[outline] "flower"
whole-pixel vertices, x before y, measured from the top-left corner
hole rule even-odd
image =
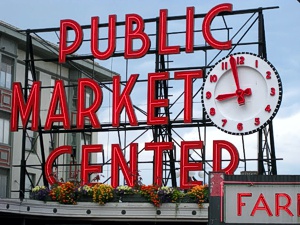
[[[151,202],[156,207],[160,207],[164,203],[169,203],[196,202],[201,209],[203,203],[208,202],[209,194],[209,190],[207,185],[196,185],[186,192],[178,188],[164,186],[160,187],[157,185],[146,185],[142,184],[138,189],[124,185],[113,188],[110,184],[96,183],[80,186],[79,182],[67,182],[65,183],[57,183],[52,186],[50,190],[44,186],[37,186],[32,189],[31,192],[30,198],[38,200],[46,201],[49,195],[53,201],[57,201],[62,204],[77,204],[77,201],[82,200],[89,200],[92,198],[93,202],[99,203],[99,205],[103,205],[108,202],[114,199],[121,201],[127,201],[124,195],[130,195],[131,200],[138,196],[133,195],[142,195],[146,200]],[[114,197],[118,196],[118,198]]]
[[[114,189],[116,190],[114,190],[117,196],[121,196],[125,194],[134,194],[134,189],[126,185],[122,186],[119,186]]]
[[[92,187],[88,185],[83,185],[85,186],[79,186],[76,191],[76,192],[78,195],[79,196],[91,196],[93,195],[93,191]]]
[[[92,189],[93,189],[93,200],[94,202],[98,202],[100,205],[104,205],[107,202],[112,200],[114,196],[114,190],[112,186],[111,185],[99,183],[99,184],[94,185]]]
[[[77,204],[76,200],[77,200],[78,197],[75,191],[77,188],[74,183],[70,182],[66,182],[59,185],[53,185],[52,189],[50,191],[50,195],[53,201],[54,200],[55,200],[62,204]]]
[[[158,191],[159,187],[155,185],[142,185],[140,188],[140,193],[155,206],[158,207],[160,207],[161,203],[161,200],[158,194]]]
[[[31,198],[37,200],[41,200],[45,201],[49,195],[49,191],[50,192],[48,188],[44,186],[38,186],[34,187],[31,191],[30,199]]]
[[[165,186],[158,188],[158,194],[160,198],[162,203],[170,203],[170,202],[174,203],[179,202],[179,201],[183,196],[184,194],[178,188],[174,188]]]
[[[189,195],[189,196],[197,199],[197,202],[200,208],[202,208],[202,203],[207,202],[208,198],[208,186],[206,185],[197,185],[193,187],[188,191],[187,195]]]

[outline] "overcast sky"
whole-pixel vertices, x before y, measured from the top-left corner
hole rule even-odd
[[[217,4],[224,3],[233,3],[233,10],[274,6],[279,6],[279,9],[268,10],[264,12],[268,59],[277,69],[282,80],[283,86],[283,100],[279,111],[274,121],[274,129],[276,153],[278,158],[283,158],[283,160],[278,162],[278,174],[300,174],[300,160],[298,157],[300,149],[299,136],[300,138],[300,106],[299,102],[300,90],[299,86],[300,82],[300,33],[300,3],[296,0],[254,0],[248,1],[244,0],[228,1],[186,0],[182,1],[166,0],[153,0],[149,1],[141,0],[67,0],[52,0],[48,1],[34,0],[11,0],[1,2],[1,10],[0,19],[17,27],[23,29],[45,28],[52,27],[59,27],[60,20],[65,19],[72,19],[83,25],[88,25],[92,16],[100,16],[100,21],[106,22],[109,14],[117,14],[117,21],[124,21],[125,15],[131,13],[136,13],[140,15],[144,18],[149,18],[158,17],[160,9],[168,9],[169,16],[184,15],[187,6],[195,6],[195,13],[205,13]],[[255,135],[245,136],[247,158],[256,157],[257,152],[255,140],[257,136]],[[242,149],[240,138],[230,136],[223,133],[216,129],[209,131],[212,133],[211,137],[222,137],[226,140],[232,140],[242,154]],[[111,69],[119,73],[122,73],[117,65],[111,66]],[[140,71],[134,71],[140,65],[133,65],[130,70],[140,73]],[[248,170],[256,170],[256,165],[252,165]],[[146,69],[144,73],[153,72]],[[187,133],[189,137],[194,134]],[[58,40],[48,40],[55,42]],[[110,64],[103,64],[106,66]]]

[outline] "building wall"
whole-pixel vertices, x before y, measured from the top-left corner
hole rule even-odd
[[[0,185],[0,198],[9,196],[10,186],[10,176],[13,156],[12,151],[12,144],[14,139],[9,130],[9,123],[11,108],[11,86],[13,78],[14,70],[12,72],[11,69],[15,67],[17,55],[17,46],[15,42],[0,34],[0,99]]]
[[[68,77],[69,69],[61,67],[54,63],[46,63],[42,61],[35,62],[36,67],[35,67],[37,75],[38,80],[42,82],[42,87],[50,87],[54,85],[50,80],[60,79],[64,80],[66,85],[68,84]],[[27,135],[33,135],[34,137],[32,145],[32,149],[26,149],[26,155],[25,153],[26,161],[27,166],[33,165],[34,168],[28,167],[27,172],[32,175],[33,183],[37,184],[42,185],[43,179],[40,179],[41,173],[40,160],[41,162],[41,153],[40,138],[37,132],[33,132],[28,130]],[[51,95],[52,88],[42,88],[41,93],[40,116],[41,122],[41,126],[44,126],[46,119],[49,107],[52,94]],[[18,140],[22,140],[23,133],[21,129],[17,132],[14,132],[13,135],[14,139],[13,144],[13,151],[14,155],[12,159],[12,165],[20,165],[22,153],[22,141],[15,141]],[[16,68],[15,78],[15,82],[20,82],[24,88],[25,86],[25,65],[24,61],[25,57],[25,51],[18,49],[18,58]],[[18,191],[20,187],[20,167],[12,167],[11,172],[11,188],[12,192],[11,197],[14,198],[20,197]],[[43,137],[43,146],[46,157],[49,155],[50,141],[50,134],[44,134]],[[57,146],[64,145],[67,143],[66,135],[59,135]],[[26,179],[26,189],[30,187],[29,181],[30,180]],[[27,137],[25,142],[30,143],[31,140]],[[23,126],[21,120],[19,120],[19,127]],[[58,70],[61,74],[57,75]],[[64,159],[60,159],[61,163],[63,163],[62,160]],[[29,76],[32,76],[30,72]],[[28,197],[28,194],[25,196]],[[27,146],[31,144],[27,144]]]
[[[47,157],[51,151],[60,146],[67,145],[73,145],[76,153],[74,161],[69,155],[60,156],[56,162],[58,164],[64,164],[72,162],[81,163],[81,144],[97,143],[97,133],[79,133],[51,134],[47,133],[42,135],[43,141],[42,149],[40,144],[41,136],[36,132],[26,129],[25,154],[27,168],[26,169],[29,175],[25,180],[25,188],[29,190],[36,185],[43,185],[43,180],[41,177],[41,150],[44,149],[45,156]],[[22,156],[22,148],[23,130],[20,129],[16,132],[11,132],[0,127],[0,155],[0,197],[18,198],[20,187],[20,167]],[[54,62],[46,62],[42,61],[35,61],[35,68],[38,80],[42,82],[40,113],[41,126],[44,126],[48,111],[54,83],[56,79],[64,80],[65,85],[76,83],[78,78],[83,77],[83,72]],[[3,26],[0,22],[0,63],[3,57],[9,57],[13,62],[14,69],[12,72],[11,82],[21,82],[23,88],[25,84],[25,65],[26,53],[24,49],[26,45],[25,38],[11,27]],[[11,87],[0,87],[0,126],[2,118],[10,120],[11,108],[11,98],[12,94]],[[67,180],[74,179],[81,167],[69,166],[58,168],[57,180]],[[69,107],[70,119],[72,114],[76,115],[76,107],[73,106],[76,104],[76,87],[65,87],[65,91],[67,96]],[[5,134],[9,134],[9,142],[5,143],[1,142],[1,136]],[[28,73],[28,83],[31,84],[32,80],[31,72]],[[44,56],[35,54],[33,58],[39,59]],[[91,162],[96,162],[96,154],[91,158]],[[83,142],[83,135],[86,135],[86,143]],[[99,67],[99,71],[109,71]],[[19,120],[19,127],[23,126],[21,120]],[[29,192],[24,195],[29,198]],[[99,77],[106,76],[100,73]],[[85,62],[85,66],[90,64]],[[92,64],[91,67],[86,69],[91,70]],[[62,125],[57,123],[53,125]]]

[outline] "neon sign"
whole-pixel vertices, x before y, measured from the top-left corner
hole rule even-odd
[[[76,127],[71,127],[67,100],[63,80],[55,81],[53,92],[45,122],[44,130],[52,130],[53,123],[60,122],[66,130],[77,129],[84,129],[85,118],[90,120],[92,128],[101,129],[101,124],[96,114],[101,106],[103,98],[102,89],[95,80],[81,77],[78,81]],[[41,81],[35,81],[32,85],[27,102],[24,100],[21,83],[15,82],[13,88],[11,126],[11,131],[17,131],[20,116],[23,127],[25,127],[31,115],[31,130],[38,130],[39,122],[41,87]],[[112,127],[120,127],[120,114],[125,109],[131,126],[138,126],[138,122],[130,95],[138,79],[139,74],[131,74],[122,92],[120,76],[113,76],[112,81]],[[144,25],[143,18],[136,14],[127,14],[125,22],[125,52],[123,56],[127,59],[140,58],[147,54],[150,47],[150,39],[144,31]],[[118,171],[120,167],[128,186],[133,186],[137,178],[137,154],[138,144],[133,142],[130,146],[130,165],[127,165],[125,158],[118,144],[112,144],[111,182],[114,187],[118,186],[119,179]],[[170,79],[170,72],[148,73],[147,118],[147,125],[168,125],[168,117],[155,115],[155,110],[162,107],[168,107],[169,99],[157,99],[155,95],[155,82]],[[68,55],[74,53],[79,49],[83,39],[83,33],[79,24],[75,20],[61,20],[60,33],[59,62],[64,63]],[[219,140],[213,142],[213,170],[232,174],[237,168],[239,161],[239,155],[235,146],[227,141]],[[202,163],[189,162],[188,158],[190,149],[203,149],[203,141],[181,141],[180,182],[180,188],[186,189],[203,182],[199,181],[188,181],[188,172],[204,170]],[[101,60],[111,57],[116,47],[116,16],[112,14],[109,18],[108,47],[101,53],[98,48],[98,33],[99,17],[91,17],[91,51],[94,57]],[[174,71],[174,80],[184,80],[184,124],[192,123],[192,110],[193,80],[203,78],[202,70],[194,70],[190,71]],[[210,24],[219,13],[232,11],[232,4],[220,4],[211,9],[204,18],[202,26],[204,40],[214,49],[231,49],[231,41],[218,41],[211,35]],[[149,142],[144,145],[146,151],[154,151],[154,163],[153,182],[158,185],[162,184],[163,151],[173,151],[173,142]],[[88,165],[89,154],[103,151],[102,144],[82,145],[81,179],[83,184],[88,183],[88,174],[93,173],[102,173],[102,165]],[[162,9],[159,14],[158,54],[179,54],[179,46],[167,46],[167,9]],[[50,185],[56,182],[52,172],[52,165],[56,158],[63,154],[72,154],[72,147],[67,145],[56,148],[48,157],[45,167],[45,173]],[[194,27],[194,8],[188,6],[186,16],[186,44],[185,51],[192,54],[194,43],[193,33]],[[221,168],[222,152],[225,148],[231,157],[229,165],[225,168]],[[85,102],[86,88],[90,88],[93,93],[94,99],[91,105],[86,107]],[[71,28],[75,33],[75,40],[67,47],[67,32]],[[133,43],[136,39],[141,41],[142,45],[139,49],[133,49]],[[57,112],[58,105],[61,110]]]

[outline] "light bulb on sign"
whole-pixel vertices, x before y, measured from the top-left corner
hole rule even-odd
[[[194,177],[195,173],[195,171],[189,171],[189,177]]]
[[[204,172],[203,171],[199,171],[198,174],[198,175],[200,178],[204,178]]]

